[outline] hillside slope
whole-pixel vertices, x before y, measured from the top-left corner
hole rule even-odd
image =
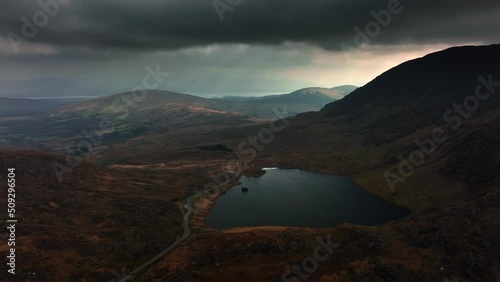
[[[474,47],[470,46],[453,48],[404,63],[384,73],[363,87],[356,90],[350,95],[337,102],[329,104],[322,110],[322,116],[342,122],[348,122],[360,119],[352,124],[368,127],[375,132],[367,138],[367,142],[376,142],[378,138],[373,139],[375,134],[385,135],[385,141],[404,136],[419,128],[430,125],[438,125],[447,122],[443,116],[447,110],[457,103],[469,102],[471,108],[476,107],[473,101],[463,101],[468,96],[475,96],[476,89],[481,86],[480,93],[485,96],[500,83],[500,66],[497,62],[500,57],[500,45]],[[499,110],[500,102],[500,95],[489,95],[486,102],[480,102],[474,111],[477,116],[489,111]],[[492,79],[494,83],[484,83]]]

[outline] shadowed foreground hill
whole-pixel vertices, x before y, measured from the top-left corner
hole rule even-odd
[[[373,143],[391,141],[411,133],[416,129],[431,125],[439,125],[453,119],[449,114],[447,120],[442,115],[456,103],[466,105],[461,105],[465,112],[475,112],[475,115],[481,115],[488,112],[497,111],[500,107],[500,62],[500,45],[474,47],[456,47],[441,52],[430,54],[422,58],[406,62],[388,71],[363,87],[356,90],[350,95],[339,101],[327,105],[320,113],[323,118],[334,119],[338,122],[347,123],[357,127],[368,128],[372,131],[366,138],[366,143]],[[478,106],[473,105],[478,101],[470,100],[463,101],[468,96],[475,96],[477,91],[484,98],[479,100]],[[487,95],[493,90],[497,90],[496,95]],[[476,109],[471,111],[468,107]]]

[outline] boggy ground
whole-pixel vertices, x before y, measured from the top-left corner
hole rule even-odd
[[[16,226],[16,275],[12,276],[5,271],[0,272],[0,281],[108,281],[148,260],[175,241],[182,233],[182,215],[179,208],[180,203],[193,193],[193,188],[202,186],[211,181],[210,173],[223,168],[232,157],[230,153],[210,152],[205,157],[196,159],[187,158],[163,163],[144,165],[117,165],[106,168],[85,162],[64,175],[62,184],[59,182],[51,166],[54,161],[64,163],[64,157],[33,151],[0,151],[0,167],[5,170],[9,167],[16,167],[16,214],[19,221]],[[2,258],[7,255],[7,246],[4,232],[2,232],[0,251]],[[6,174],[2,173],[0,183],[7,183]],[[1,197],[6,198],[7,189],[1,189]],[[5,210],[2,214],[6,218]]]

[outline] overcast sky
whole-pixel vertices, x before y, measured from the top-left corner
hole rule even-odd
[[[384,71],[404,61],[456,45],[500,43],[500,0],[401,0],[245,0],[74,0],[5,0],[0,11],[0,96],[32,96],[111,95],[141,85],[148,65],[170,74],[158,88],[187,93],[224,93],[233,95],[252,92],[283,93],[310,86],[332,87],[345,84],[363,85]]]

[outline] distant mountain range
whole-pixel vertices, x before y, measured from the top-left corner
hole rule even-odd
[[[306,88],[288,94],[263,97],[255,97],[237,101],[216,99],[209,99],[196,96],[161,90],[149,90],[144,98],[135,102],[130,92],[84,100],[66,99],[20,99],[0,98],[4,102],[0,108],[0,116],[18,116],[24,118],[16,123],[16,127],[4,132],[4,138],[0,144],[4,148],[20,148],[24,146],[46,150],[61,150],[63,146],[79,136],[83,128],[99,129],[100,120],[114,120],[114,130],[101,132],[106,138],[100,149],[106,150],[111,154],[120,154],[121,150],[133,144],[144,147],[143,154],[145,150],[155,151],[156,146],[168,146],[169,151],[200,145],[221,142],[228,137],[234,136],[230,129],[234,127],[250,125],[310,111],[318,111],[331,101],[344,97],[345,91],[322,88]],[[0,119],[0,126],[9,124],[7,119],[3,124]],[[177,141],[168,143],[166,139]],[[116,144],[111,151],[111,144]]]
[[[191,95],[167,91],[151,90],[149,92],[154,98],[140,104],[149,105],[144,108],[150,109],[154,107],[166,106],[168,104],[176,104],[195,105],[204,107],[208,109],[234,112],[243,114],[253,118],[276,119],[276,116],[272,113],[272,109],[276,108],[281,110],[285,109],[288,115],[294,115],[300,113],[311,111],[319,111],[327,104],[331,102],[342,98],[356,88],[355,86],[342,86],[331,89],[323,88],[307,88],[296,91],[289,94],[264,96],[265,97],[246,97],[234,96],[219,98],[213,98],[209,99]],[[46,110],[53,109],[59,106],[72,103],[86,101],[81,104],[72,106],[70,108],[84,109],[95,112],[102,110],[110,100],[116,99],[117,96],[102,96],[94,100],[87,98],[63,98],[59,99],[51,98],[39,98],[35,99],[21,98],[0,98],[0,115],[16,114],[20,115],[37,113]],[[121,95],[131,95],[126,93]]]
[[[291,101],[297,101],[304,102],[313,106],[318,103],[322,103],[326,101],[328,103],[342,98],[349,94],[353,91],[359,87],[355,86],[349,85],[340,86],[331,88],[313,87],[305,88],[292,92],[288,94],[272,95],[258,97],[246,96],[226,96],[213,98],[217,100],[240,101],[254,101],[259,100],[266,101],[283,102],[287,103]]]

